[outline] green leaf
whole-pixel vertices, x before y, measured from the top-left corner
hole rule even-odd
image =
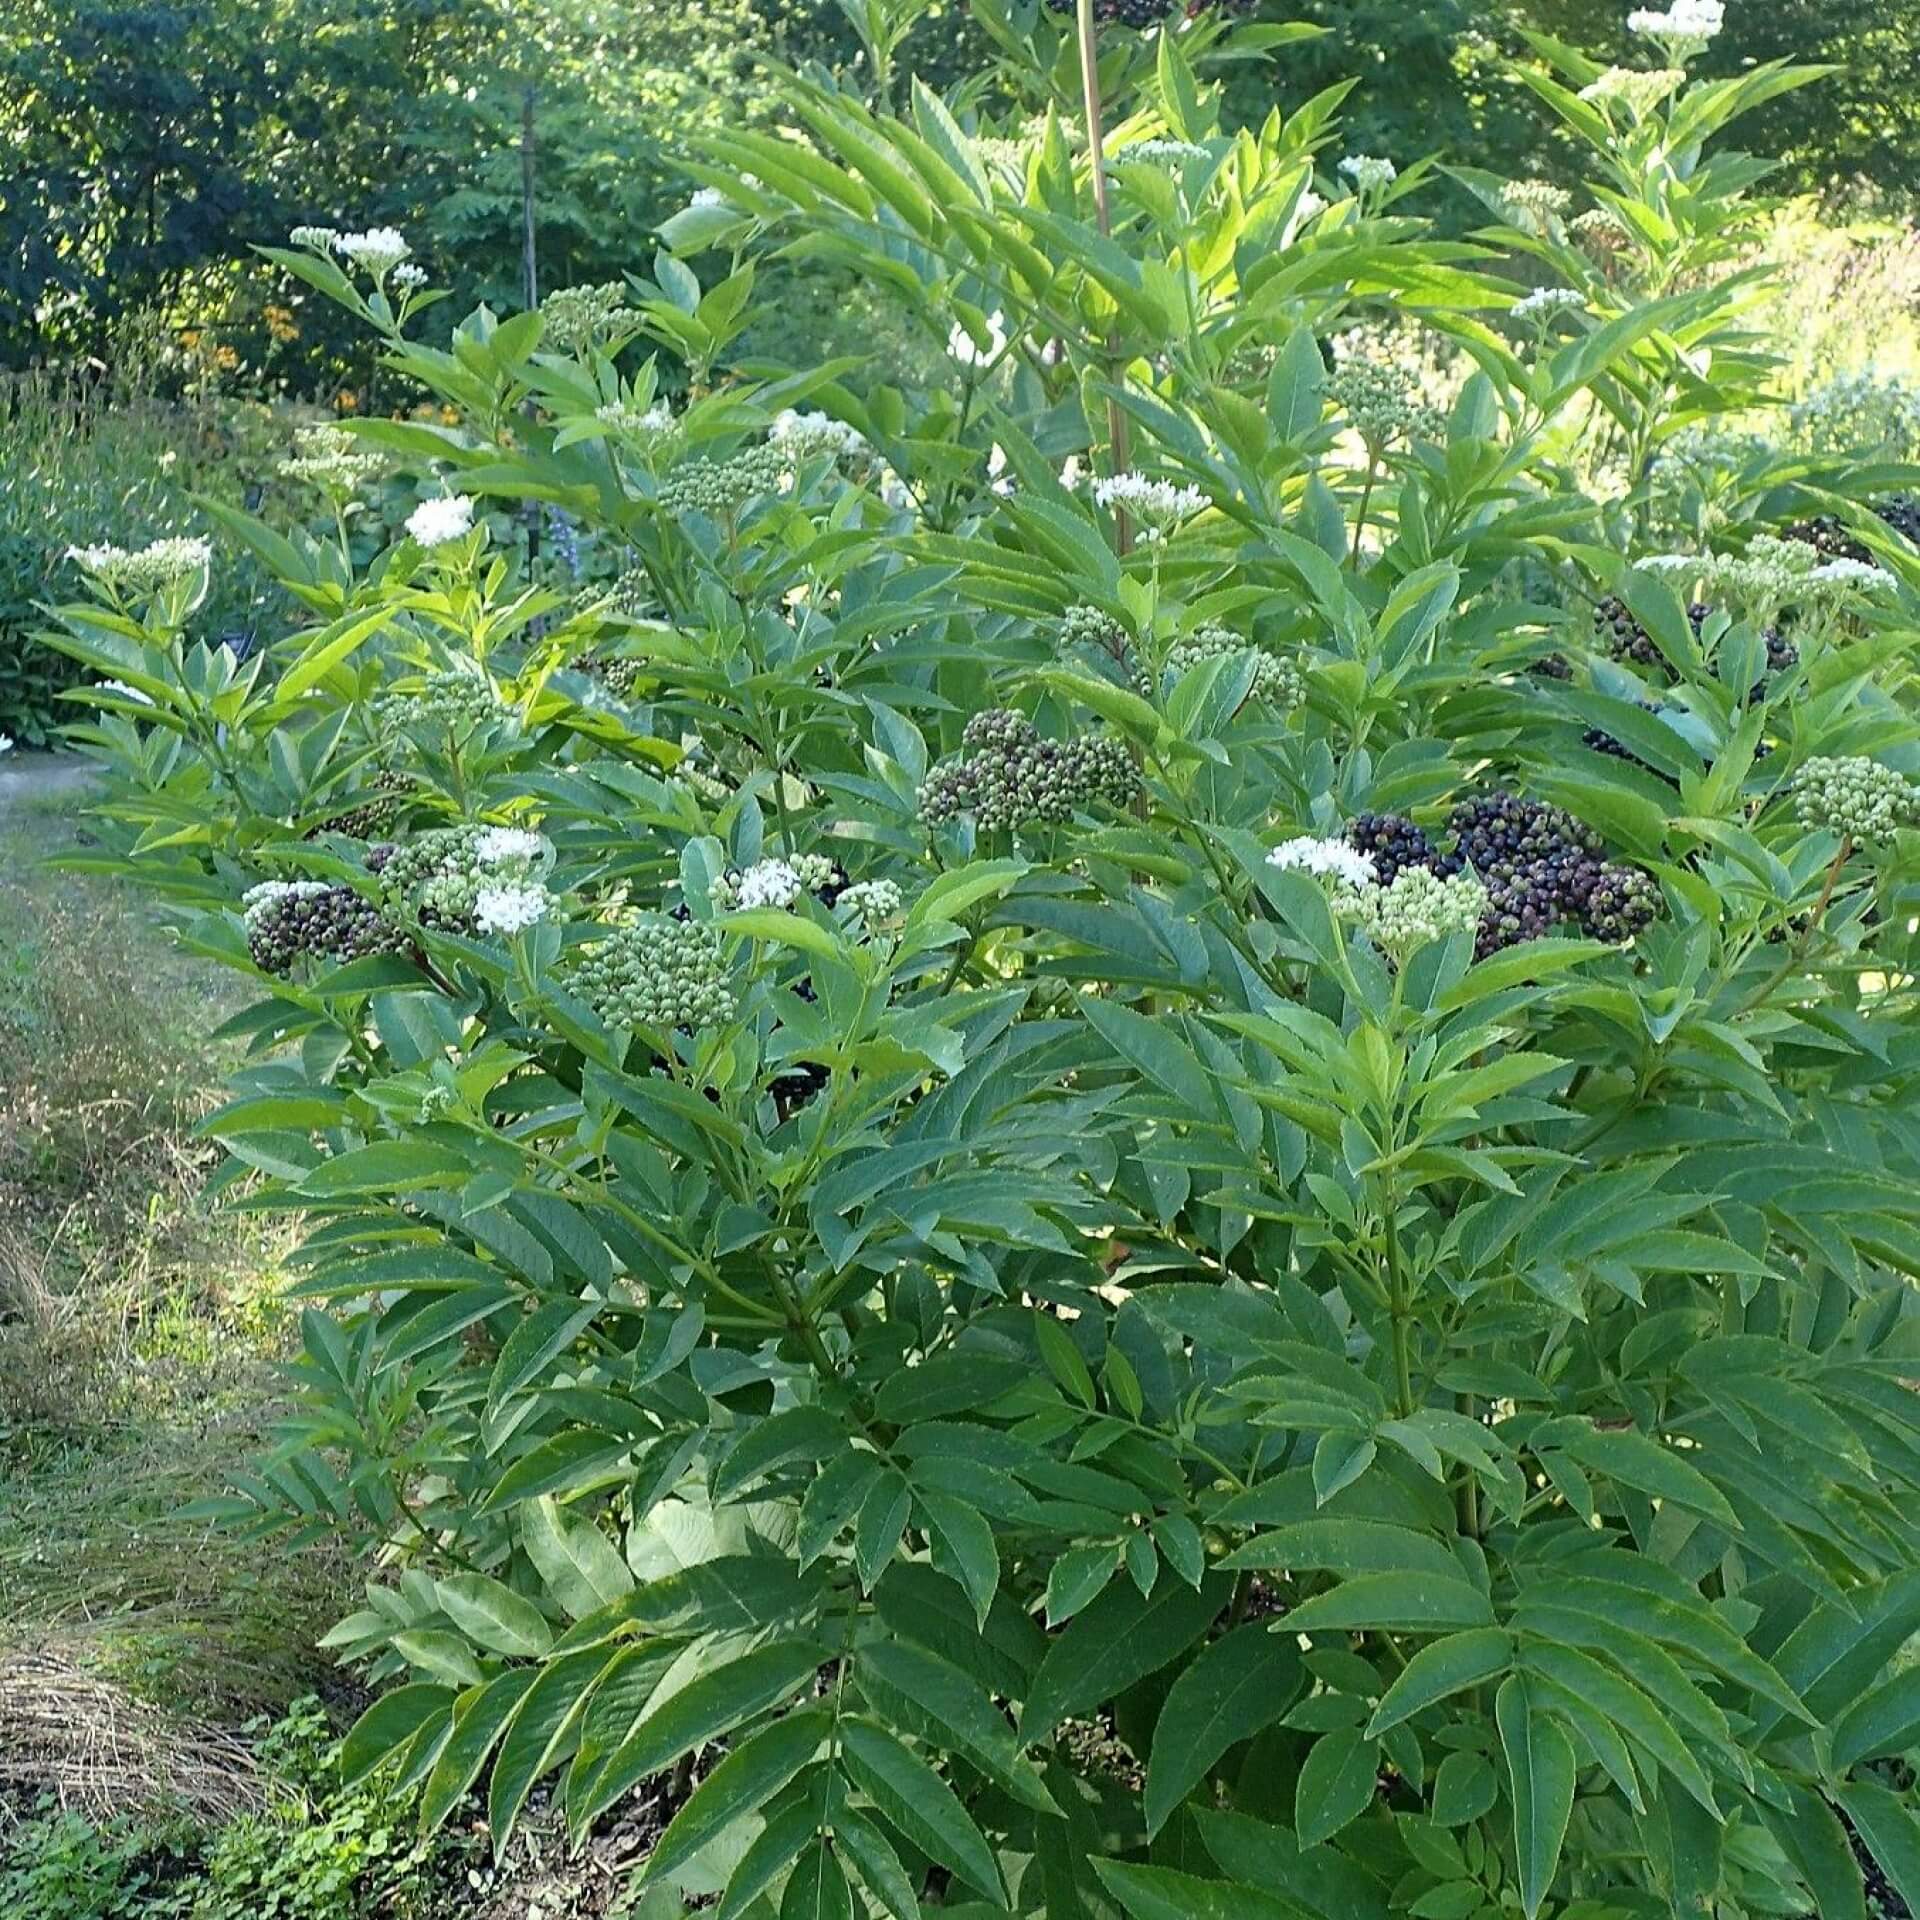
[[[648,1880],[669,1874],[730,1826],[757,1810],[806,1766],[832,1734],[832,1715],[820,1707],[792,1713],[766,1727],[730,1751],[679,1810],[648,1856],[643,1874]]]
[[[1323,1505],[1362,1476],[1377,1457],[1377,1446],[1371,1435],[1329,1430],[1322,1433],[1315,1447],[1312,1465],[1312,1478],[1317,1505]]]
[[[1445,1629],[1492,1627],[1495,1617],[1486,1595],[1459,1573],[1445,1578],[1419,1572],[1359,1575],[1305,1601],[1287,1615],[1288,1630],[1305,1633],[1333,1630],[1434,1631]]]
[[[882,1640],[861,1648],[858,1667],[859,1685],[877,1714],[923,1740],[963,1754],[1017,1798],[1040,1813],[1060,1813],[1036,1769],[1023,1753],[1012,1727],[981,1684],[940,1655],[902,1640]]]
[[[1296,1780],[1294,1822],[1297,1838],[1303,1847],[1315,1845],[1341,1830],[1370,1806],[1376,1796],[1379,1761],[1379,1744],[1352,1729],[1339,1729],[1322,1736],[1309,1753]]]
[[[1122,1862],[1095,1856],[1089,1861],[1099,1878],[1134,1920],[1325,1920],[1317,1911],[1288,1898],[1245,1883],[1201,1878],[1175,1869]]]
[[[789,1879],[781,1903],[780,1920],[852,1920],[851,1891],[835,1856],[822,1838],[800,1856]]]
[[[1135,1682],[1172,1661],[1202,1637],[1227,1600],[1229,1583],[1215,1575],[1197,1591],[1180,1582],[1160,1582],[1151,1598],[1143,1598],[1131,1582],[1112,1583],[1053,1640],[1036,1676],[1022,1716],[1022,1735],[1029,1743],[1043,1739],[1068,1715],[1112,1698]]]
[[[912,1844],[959,1875],[991,1901],[1004,1901],[1006,1896],[993,1851],[959,1799],[933,1769],[877,1723],[858,1717],[841,1719],[841,1757],[848,1774],[873,1801],[884,1817]]]
[[[1554,1880],[1571,1811],[1575,1780],[1575,1765],[1572,1747],[1561,1727],[1537,1706],[1527,1680],[1516,1673],[1503,1682],[1495,1701],[1495,1718],[1507,1763],[1522,1903],[1529,1920],[1537,1914]]]
[[[1834,1791],[1841,1808],[1865,1842],[1881,1871],[1911,1911],[1920,1911],[1920,1820],[1906,1802],[1883,1786],[1870,1782],[1856,1782],[1841,1785]]]
[[[834,1839],[841,1853],[851,1864],[865,1886],[897,1920],[920,1920],[921,1910],[913,1883],[893,1846],[881,1829],[863,1814],[842,1803],[834,1813]]]
[[[495,1579],[476,1573],[461,1573],[444,1577],[435,1584],[439,1604],[456,1626],[474,1642],[489,1651],[511,1657],[536,1658],[546,1653],[552,1645],[552,1630],[536,1606]]]
[[[525,1694],[504,1737],[489,1786],[488,1826],[496,1859],[502,1857],[526,1797],[535,1781],[560,1759],[598,1681],[612,1663],[614,1653],[605,1646],[588,1648],[550,1660],[541,1667],[531,1689]]]
[[[597,1526],[562,1509],[548,1496],[542,1496],[523,1507],[520,1521],[523,1544],[551,1595],[572,1620],[581,1619],[634,1590],[634,1579],[620,1553]]]
[[[815,1674],[823,1656],[817,1647],[803,1643],[768,1646],[699,1677],[647,1713],[611,1756],[580,1804],[569,1803],[569,1823],[576,1835],[584,1832],[594,1817],[639,1782],[747,1720],[778,1707]]]
[[[999,1583],[1000,1565],[992,1527],[977,1511],[951,1495],[917,1490],[916,1497],[930,1525],[933,1565],[959,1583],[973,1603],[979,1623],[984,1626]]]
[[[1657,1499],[1663,1499],[1700,1514],[1733,1532],[1741,1531],[1738,1518],[1718,1488],[1682,1455],[1638,1432],[1625,1429],[1597,1429],[1587,1422],[1555,1423],[1551,1443],[1565,1450],[1580,1464]]]
[[[1045,1597],[1046,1616],[1049,1626],[1058,1626],[1088,1605],[1106,1586],[1120,1565],[1120,1548],[1112,1542],[1073,1547],[1054,1561],[1049,1573]]]
[[[537,1678],[537,1669],[526,1667],[503,1672],[481,1689],[464,1695],[454,1708],[449,1736],[439,1754],[423,1792],[420,1815],[423,1828],[430,1832],[439,1826],[469,1790],[506,1725]]]
[[[1832,1732],[1832,1764],[1842,1771],[1864,1760],[1895,1754],[1920,1741],[1920,1665],[1899,1672],[1860,1699],[1839,1718]]]
[[[1145,1785],[1144,1809],[1149,1835],[1153,1835],[1230,1747],[1269,1726],[1288,1710],[1302,1685],[1303,1669],[1298,1648],[1290,1638],[1268,1633],[1263,1625],[1250,1622],[1209,1644],[1176,1678],[1155,1722]]]
[[[1377,1736],[1445,1697],[1505,1674],[1513,1663],[1513,1634],[1501,1629],[1484,1628],[1452,1634],[1417,1651],[1382,1697],[1368,1725],[1369,1734]]]
[[[1218,1126],[1222,1116],[1214,1081],[1195,1053],[1172,1032],[1165,1020],[1151,1020],[1116,1001],[1094,996],[1083,996],[1078,1007],[1088,1022],[1118,1053],[1176,1099],[1194,1120]]]
[[[343,1784],[352,1786],[400,1750],[435,1719],[450,1715],[456,1696],[452,1687],[427,1683],[411,1683],[384,1694],[361,1715],[342,1743],[339,1766]]]

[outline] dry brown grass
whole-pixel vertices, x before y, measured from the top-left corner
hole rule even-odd
[[[155,1708],[57,1650],[0,1654],[0,1805],[11,1796],[28,1803],[50,1794],[60,1806],[102,1821],[138,1814],[156,1816],[179,1813],[209,1827],[265,1806],[265,1787],[247,1744],[216,1729]]]

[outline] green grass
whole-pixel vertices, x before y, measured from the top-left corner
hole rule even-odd
[[[251,1547],[179,1516],[190,1503],[222,1491],[264,1447],[287,1330],[277,1293],[284,1229],[209,1208],[202,1195],[218,1151],[193,1134],[221,1065],[204,1040],[232,989],[180,954],[161,928],[110,883],[52,871],[46,862],[84,834],[81,789],[23,788],[15,778],[0,797],[0,1642],[61,1648],[152,1699],[234,1724],[329,1679],[315,1640],[342,1608],[346,1570],[327,1552]]]

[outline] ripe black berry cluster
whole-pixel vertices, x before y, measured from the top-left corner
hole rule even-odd
[[[390,831],[399,820],[413,790],[413,784],[406,774],[390,770],[382,770],[375,773],[364,794],[354,805],[327,819],[308,833],[308,839],[328,832],[357,840],[372,840]]]
[[[1143,29],[1175,17],[1193,18],[1210,11],[1231,14],[1251,13],[1260,0],[1094,0],[1093,13],[1097,22]],[[1046,0],[1050,10],[1058,14],[1071,15],[1076,11],[1076,0]]]
[[[1065,820],[1098,797],[1123,805],[1137,789],[1137,774],[1122,743],[1093,735],[1063,742],[1043,738],[1021,713],[994,708],[972,716],[963,734],[964,756],[930,771],[919,794],[923,818],[934,824],[970,812],[983,831]]]
[[[1425,830],[1403,815],[1369,813],[1357,816],[1347,827],[1347,842],[1371,858],[1377,882],[1389,887],[1400,872],[1409,867],[1422,867],[1445,877],[1463,870],[1458,856],[1439,854]]]
[[[261,970],[286,975],[302,957],[342,962],[372,954],[406,951],[409,937],[349,885],[311,882],[270,883],[248,895],[245,918],[250,955]]]
[[[1813,546],[1826,557],[1869,562],[1874,558],[1869,549],[1854,536],[1846,525],[1833,516],[1821,516],[1787,527],[1784,536]],[[1901,495],[1874,505],[1872,510],[1883,523],[1916,545],[1920,545],[1920,496]]]
[[[1442,876],[1469,871],[1487,888],[1488,904],[1475,942],[1478,957],[1545,935],[1572,920],[1591,937],[1611,942],[1624,941],[1653,920],[1658,894],[1650,877],[1627,864],[1607,861],[1601,837],[1563,810],[1498,791],[1460,803],[1449,818],[1454,848],[1440,851],[1425,830],[1403,816],[1371,814],[1358,817],[1348,828],[1348,842],[1372,858],[1380,884],[1387,885],[1406,867],[1422,866]]]

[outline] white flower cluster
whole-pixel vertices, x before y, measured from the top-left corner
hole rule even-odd
[[[1604,106],[1616,102],[1624,106],[1635,119],[1644,118],[1685,81],[1685,72],[1677,68],[1647,70],[1613,67],[1604,71],[1593,81],[1579,90],[1579,99]]]
[[[1184,486],[1136,472],[1124,472],[1096,480],[1093,487],[1094,498],[1102,508],[1126,511],[1143,524],[1144,536],[1150,540],[1164,538],[1167,531],[1211,504],[1207,492],[1196,486]]]
[[[384,463],[378,454],[363,451],[352,435],[332,424],[318,424],[296,430],[296,454],[279,462],[278,471],[285,477],[314,484],[330,494],[346,494],[380,471]]]
[[[1903,378],[1862,371],[1838,375],[1809,391],[1789,415],[1797,435],[1812,451],[1856,454],[1906,462],[1920,455],[1920,387]]]
[[[1309,186],[1301,194],[1295,206],[1294,220],[1296,228],[1303,226],[1325,211],[1329,203],[1321,194]]]
[[[1690,43],[1692,50],[1697,50],[1721,32],[1725,22],[1724,0],[1674,0],[1665,11],[1648,8],[1637,9],[1628,14],[1629,31],[1662,41]]]
[[[271,880],[255,884],[243,894],[241,903],[244,922],[250,927],[256,924],[267,910],[280,901],[286,899],[310,898],[329,892],[331,883],[315,880],[282,881]]]
[[[841,458],[863,453],[867,446],[866,439],[857,429],[820,411],[802,412],[789,408],[777,415],[769,432],[769,442],[798,460],[825,452]]]
[[[1635,563],[1640,570],[1665,576],[1675,583],[1695,582],[1704,594],[1770,610],[1784,601],[1816,608],[1838,605],[1854,592],[1877,592],[1894,584],[1892,575],[1869,563],[1844,557],[1821,560],[1816,549],[1805,543],[1758,534],[1741,554],[1668,554],[1649,556]]]
[[[538,882],[505,882],[482,886],[474,896],[473,919],[479,931],[504,937],[511,937],[546,918],[554,905],[546,887]]]
[[[1365,192],[1386,187],[1397,178],[1397,169],[1391,159],[1361,154],[1350,154],[1341,159],[1337,170],[1351,179],[1358,191]]]
[[[948,337],[948,354],[963,367],[984,367],[999,359],[1007,345],[1004,313],[997,310],[986,318],[987,339],[985,343],[978,341],[963,321],[955,320]]]
[[[156,540],[143,548],[131,551],[108,543],[68,548],[67,556],[108,589],[139,593],[156,592],[211,564],[212,542],[201,536],[174,536]]]
[[[788,908],[804,893],[829,885],[836,871],[832,861],[820,855],[796,855],[789,858],[765,858],[743,870],[722,875],[710,883],[709,900],[721,912],[764,908]]]
[[[334,250],[341,236],[337,229],[316,225],[300,225],[292,228],[289,236],[291,245],[329,254]]]
[[[473,856],[484,865],[493,866],[516,861],[530,862],[544,858],[548,845],[541,835],[526,830],[506,827],[489,827],[480,830],[473,843]]]
[[[1355,889],[1377,885],[1377,873],[1371,856],[1353,847],[1345,839],[1298,836],[1275,847],[1267,856],[1267,864],[1280,870],[1303,871],[1322,877],[1331,877]]]
[[[595,419],[613,430],[643,442],[657,444],[668,439],[675,433],[677,424],[670,407],[663,402],[656,403],[642,411],[637,411],[625,401],[603,405],[595,410]]]
[[[1543,287],[1534,290],[1515,303],[1509,312],[1516,318],[1545,323],[1562,314],[1586,310],[1587,298],[1577,290],[1561,287]]]
[[[463,539],[472,532],[474,502],[469,496],[451,495],[423,501],[406,520],[406,530],[409,536],[423,548],[431,549]]]
[[[730,208],[732,204],[722,189],[710,185],[697,188],[688,201],[688,210],[699,211]]]
[[[411,257],[411,247],[399,231],[391,227],[378,227],[363,231],[338,234],[333,239],[332,248],[355,266],[369,273],[378,284],[387,274]]]
[[[1570,207],[1572,196],[1566,189],[1540,179],[1526,179],[1506,183],[1500,190],[1500,198],[1503,208],[1510,213],[1523,213],[1542,221],[1565,214]]]

